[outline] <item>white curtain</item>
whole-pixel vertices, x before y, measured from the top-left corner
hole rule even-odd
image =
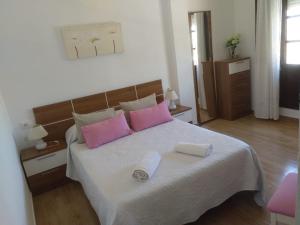
[[[254,111],[257,118],[278,120],[279,116],[279,86],[280,64],[281,31],[282,17],[282,0],[258,0],[257,4],[256,50],[254,80]]]

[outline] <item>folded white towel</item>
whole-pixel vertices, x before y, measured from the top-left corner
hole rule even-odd
[[[161,158],[160,154],[158,152],[152,151],[150,152],[148,152],[143,158],[136,166],[133,172],[132,176],[138,181],[146,181],[152,177],[156,170],[160,162]]]
[[[184,143],[180,143],[176,145],[174,150],[177,152],[187,154],[196,156],[205,157],[209,156],[212,152],[213,148],[212,144],[198,144]]]

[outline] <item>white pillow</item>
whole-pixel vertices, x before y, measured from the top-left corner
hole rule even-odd
[[[148,96],[134,101],[124,102],[120,102],[120,104],[123,110],[126,112],[139,110],[145,108],[151,107],[157,105],[156,96],[155,92],[154,94]]]
[[[85,142],[81,131],[81,127],[87,125],[109,119],[115,116],[116,114],[114,108],[110,108],[103,111],[89,113],[87,114],[81,114],[73,113],[73,117],[77,128],[77,141],[80,145],[81,144]]]

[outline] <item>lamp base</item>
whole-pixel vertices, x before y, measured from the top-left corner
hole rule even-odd
[[[176,104],[174,100],[170,100],[169,105],[169,109],[171,110],[175,110],[177,108]]]
[[[37,143],[36,142],[35,148],[38,150],[42,150],[46,148],[47,147],[47,143],[42,140],[40,141]]]

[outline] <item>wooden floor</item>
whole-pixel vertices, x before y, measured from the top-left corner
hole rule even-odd
[[[285,174],[296,171],[297,163],[296,164],[298,139],[298,122],[292,119],[282,118],[279,122],[271,121],[257,120],[252,116],[248,116],[232,122],[219,119],[208,123],[203,126],[206,128],[239,138],[253,146],[259,156],[265,173],[267,184],[267,192],[268,198],[272,193]],[[99,225],[98,218],[88,202],[80,185],[76,183],[71,183],[47,193],[42,194],[34,198],[34,205],[37,221],[37,225]],[[190,225],[269,225],[269,215],[266,210],[259,207],[253,202],[253,193],[243,192],[234,196],[218,207],[209,211],[198,219],[200,220]]]

